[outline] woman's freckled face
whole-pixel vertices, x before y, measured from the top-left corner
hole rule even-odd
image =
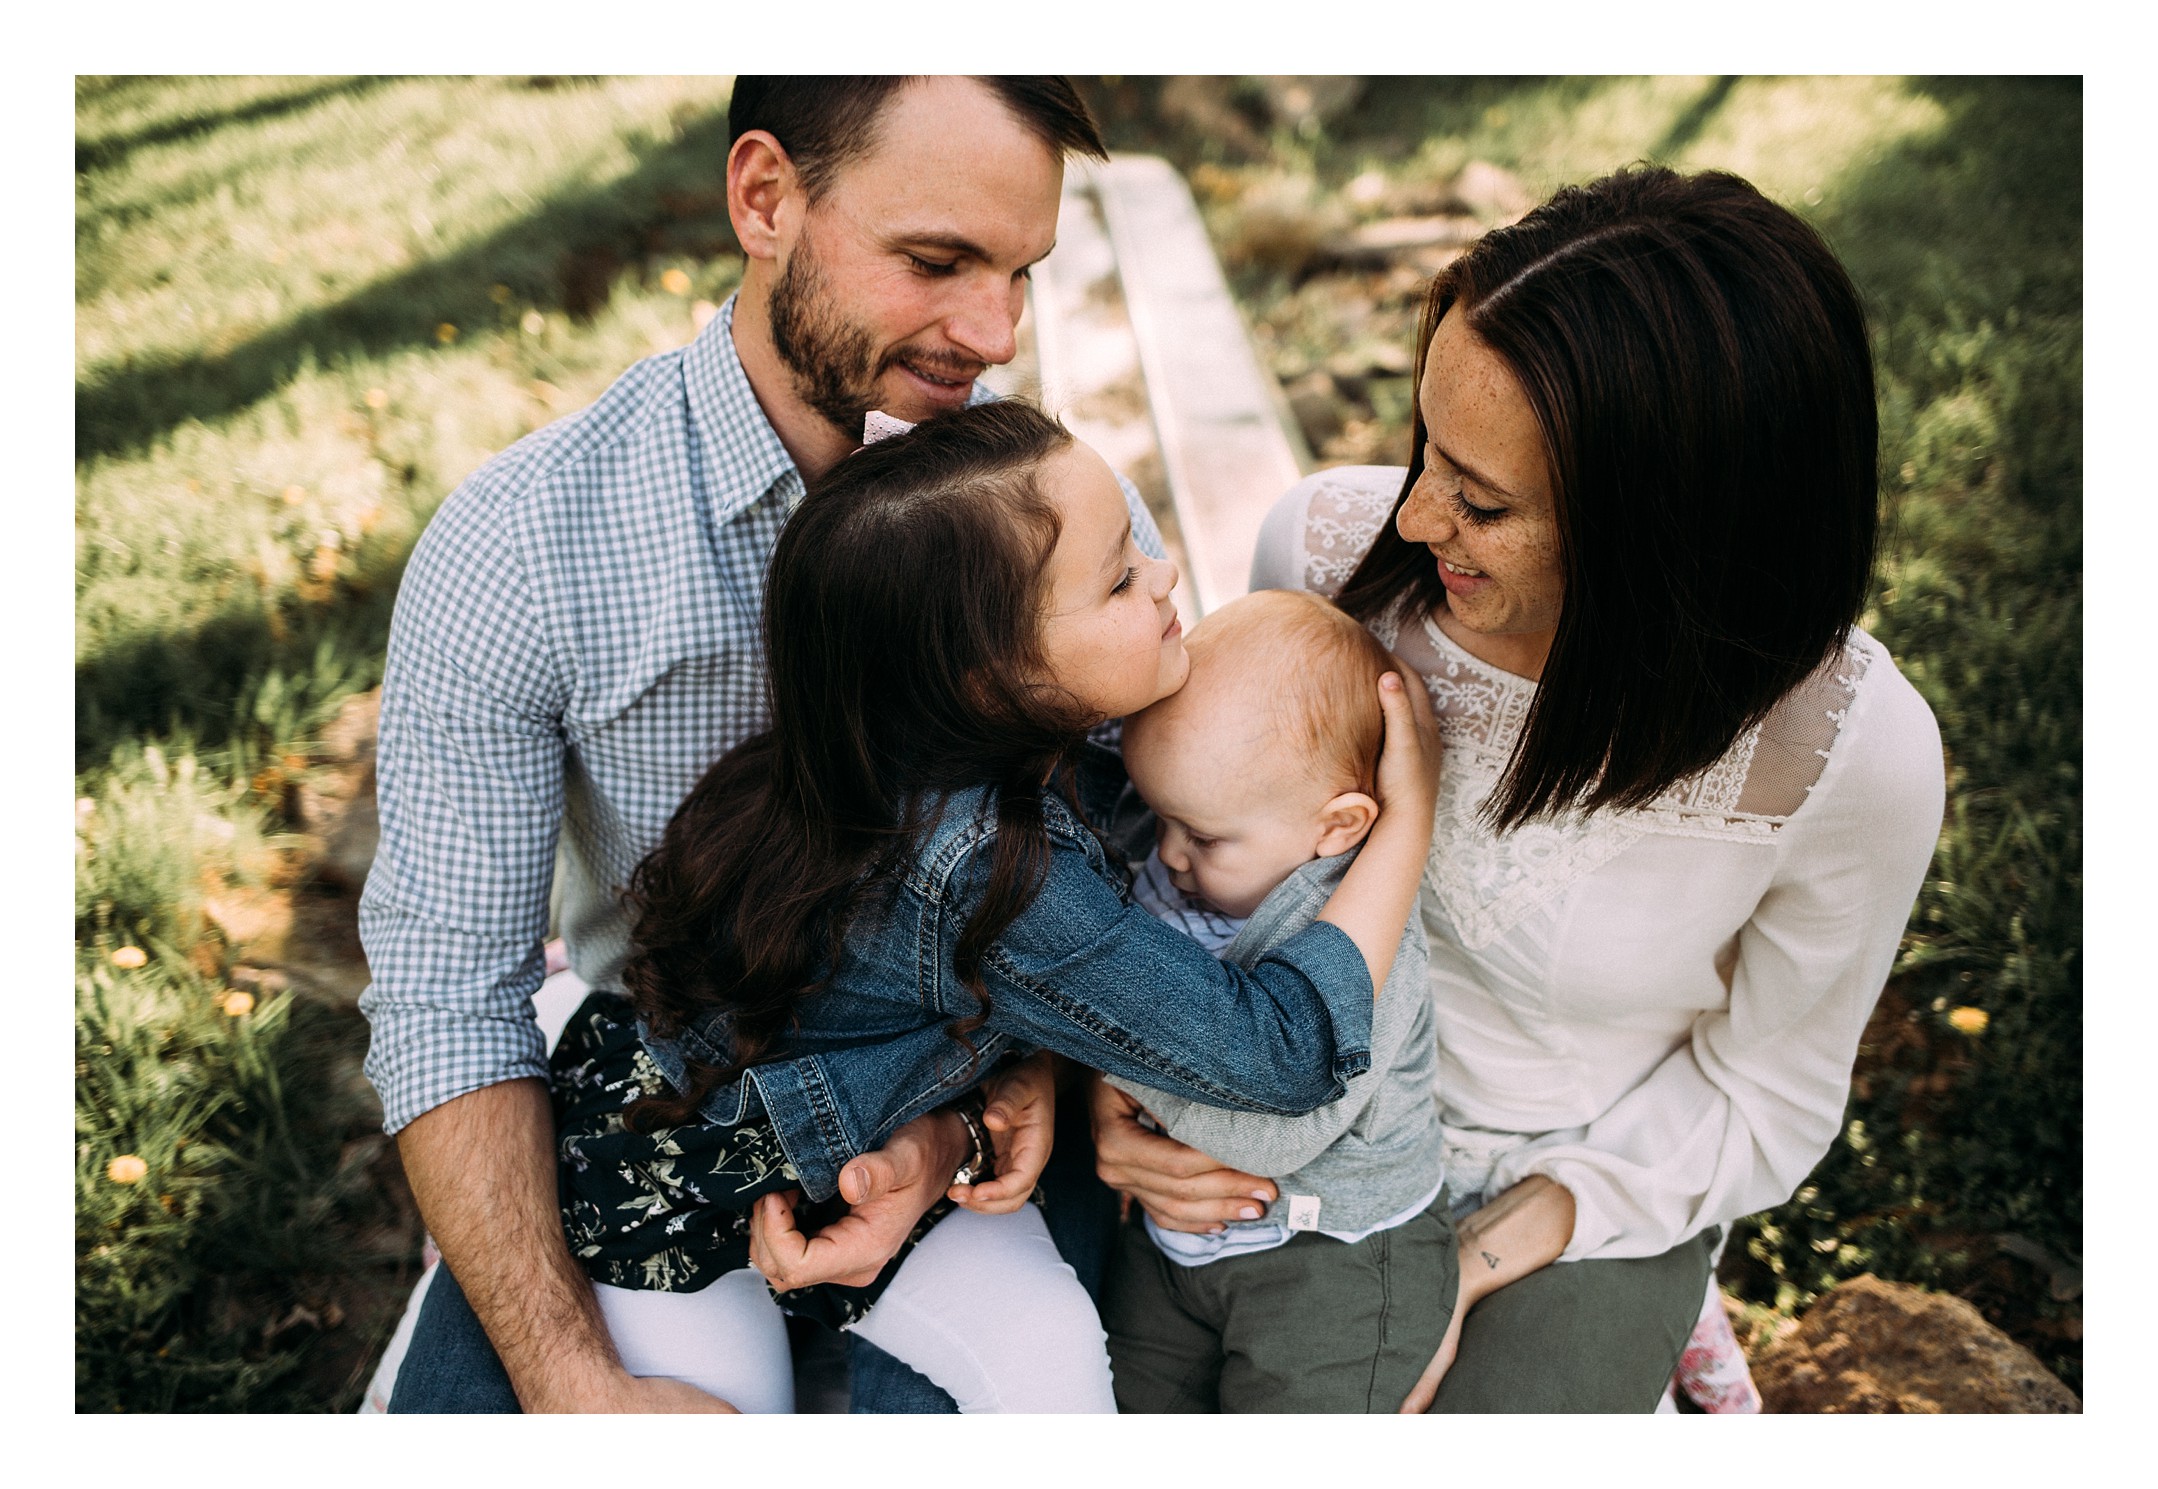
[[[1102,719],[1131,714],[1182,687],[1190,665],[1171,595],[1179,576],[1175,563],[1149,557],[1136,545],[1121,486],[1099,454],[1077,441],[1042,466],[1041,489],[1058,510],[1062,529],[1046,570],[1048,599],[1042,646],[1054,681]]]
[[[1440,628],[1472,654],[1525,677],[1539,676],[1558,621],[1564,584],[1545,442],[1533,409],[1509,366],[1469,330],[1458,308],[1447,311],[1433,337],[1418,400],[1425,426],[1424,468],[1395,520],[1401,537],[1430,548],[1447,591],[1447,605],[1434,617]]]

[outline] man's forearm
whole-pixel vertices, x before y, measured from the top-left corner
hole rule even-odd
[[[468,1092],[421,1115],[398,1133],[399,1154],[428,1229],[493,1344],[525,1410],[543,1412],[593,1400],[621,1378],[621,1370],[588,1281],[569,1252],[558,1214],[552,1112],[544,1082],[522,1078]]]

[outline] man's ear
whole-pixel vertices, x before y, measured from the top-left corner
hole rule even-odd
[[[1347,792],[1335,796],[1322,808],[1319,818],[1321,833],[1315,848],[1316,855],[1323,857],[1338,855],[1359,844],[1369,832],[1380,812],[1374,797],[1361,792]]]
[[[732,146],[727,163],[727,197],[730,219],[737,238],[748,258],[770,260],[778,258],[782,239],[791,232],[793,215],[801,208],[801,187],[793,163],[782,145],[767,131],[753,130],[745,132]]]

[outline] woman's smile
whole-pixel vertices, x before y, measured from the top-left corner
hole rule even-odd
[[[1466,597],[1490,581],[1482,570],[1455,564],[1433,550],[1440,569],[1441,582],[1450,594]]]
[[[1532,678],[1538,676],[1558,620],[1563,587],[1548,459],[1541,427],[1512,369],[1474,334],[1460,310],[1451,310],[1434,333],[1418,398],[1425,437],[1423,469],[1395,519],[1400,536],[1429,550],[1448,601],[1432,619],[1459,644],[1494,666]]]

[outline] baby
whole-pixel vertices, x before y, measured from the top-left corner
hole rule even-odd
[[[1120,1411],[1396,1411],[1442,1342],[1457,1294],[1456,1240],[1443,1203],[1440,1128],[1434,1093],[1436,1051],[1422,930],[1413,916],[1374,1010],[1371,1063],[1338,1101],[1302,1117],[1272,1117],[1212,1108],[1115,1078],[1171,1136],[1230,1166],[1278,1179],[1279,1196],[1264,1212],[1208,1235],[1126,1226],[1103,1307]],[[1316,917],[1379,813],[1372,791],[1383,730],[1376,679],[1399,666],[1373,637],[1327,601],[1300,592],[1259,591],[1213,612],[1189,633],[1190,678],[1181,690],[1126,720],[1122,747],[1129,777],[1158,819],[1157,847],[1136,876],[1134,898],[1223,957],[1246,967]]]

